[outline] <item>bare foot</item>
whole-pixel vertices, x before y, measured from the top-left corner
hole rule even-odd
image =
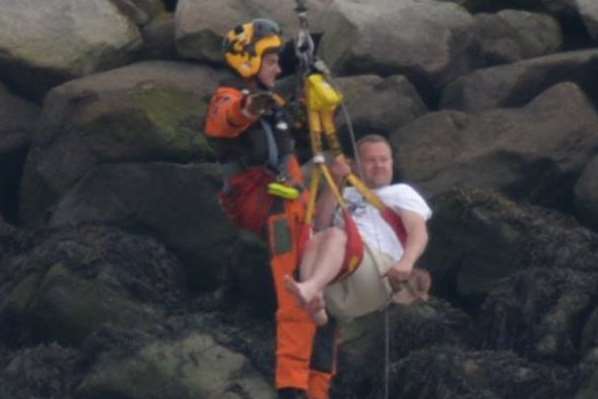
[[[306,307],[307,310],[311,317],[318,326],[322,326],[328,323],[328,318],[327,313],[325,309],[325,302],[322,294],[321,293],[315,297]]]
[[[288,291],[292,293],[299,301],[303,306],[306,306],[315,298],[307,292],[306,293],[305,284],[297,282],[289,275],[285,275],[285,285]]]

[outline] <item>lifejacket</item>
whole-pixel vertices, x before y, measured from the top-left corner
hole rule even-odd
[[[204,131],[210,145],[216,153],[216,157],[222,167],[224,186],[219,198],[223,209],[229,218],[238,226],[260,235],[264,234],[264,226],[274,199],[267,191],[268,184],[283,176],[301,184],[303,179],[299,166],[293,156],[294,141],[289,131],[277,128],[278,123],[286,116],[282,109],[256,119],[247,117],[241,112],[249,88],[243,80],[234,78],[223,82],[210,100]]]
[[[281,106],[273,112],[255,119],[244,115],[242,111],[247,96],[250,92],[246,83],[240,79],[230,79],[222,82],[214,94],[209,104],[204,131],[210,145],[216,153],[217,161],[223,164],[235,163],[238,168],[246,168],[266,165],[275,170],[280,167],[282,160],[293,153],[294,147],[294,141],[289,130],[285,131],[277,128],[282,121],[290,125],[286,120],[287,116],[283,108],[284,100],[273,92]]]

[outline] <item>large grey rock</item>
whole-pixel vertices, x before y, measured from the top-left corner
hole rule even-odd
[[[598,41],[598,3],[594,1],[590,0],[575,0],[580,15],[590,36],[595,40],[593,41]]]
[[[55,341],[68,345],[78,345],[91,334],[106,325],[111,325],[140,330],[147,329],[164,317],[166,308],[178,302],[181,298],[183,275],[181,266],[177,258],[160,243],[148,236],[132,235],[113,228],[94,226],[83,226],[79,228],[44,232],[31,239],[32,244],[5,261],[0,269],[0,333],[4,342],[15,344],[23,342],[50,342]]]
[[[164,340],[149,343],[131,356],[119,359],[108,358],[95,365],[91,372],[83,381],[77,389],[77,397],[92,398],[115,396],[133,399],[190,399],[194,398],[217,399],[274,399],[275,395],[273,387],[261,376],[244,356],[218,344],[211,335],[193,333],[179,339],[170,341]]]
[[[478,42],[481,65],[492,65],[516,62],[525,59],[537,57],[553,53],[561,48],[563,40],[563,35],[558,21],[553,17],[548,15],[517,10],[504,10],[494,14],[481,13],[474,16],[475,22],[476,41]]]
[[[433,1],[399,0],[385,0],[374,2],[362,0],[336,0],[325,15],[328,26],[320,44],[320,54],[337,74],[361,74],[374,73],[384,75],[403,73],[417,86],[438,88],[469,70],[468,49],[472,41],[473,17],[462,8],[454,4]]]
[[[436,299],[432,299],[426,303],[420,303],[407,306],[403,305],[392,306],[385,312],[376,312],[344,324],[340,325],[339,373],[334,385],[333,398],[373,398],[378,391],[368,392],[367,388],[381,384],[385,369],[386,351],[391,364],[395,363],[412,353],[433,346],[451,346],[457,348],[470,348],[474,343],[473,322],[469,316],[445,302]],[[388,349],[385,345],[388,337]],[[387,316],[388,325],[384,322]]]
[[[595,157],[585,168],[580,178],[575,186],[575,204],[577,213],[580,219],[583,223],[598,229],[598,157]]]
[[[440,398],[477,399],[525,398],[534,399],[550,398],[559,399],[571,399],[577,388],[576,371],[561,366],[534,362],[516,355],[510,351],[467,351],[460,348],[444,347],[433,347],[413,353],[392,366],[390,374],[390,398],[399,398],[435,399]]]
[[[231,273],[228,278],[229,288],[233,290],[236,299],[247,305],[253,314],[265,319],[272,318],[276,310],[276,298],[270,263],[268,246],[265,241],[250,231],[239,231],[238,240],[229,248]]]
[[[427,112],[427,108],[415,88],[405,77],[396,75],[386,78],[381,78],[374,75],[359,76],[339,78],[334,81],[344,97],[344,102],[346,107],[357,138],[366,134],[375,133],[388,136],[390,132],[413,121]],[[341,135],[345,135],[347,124],[345,116],[339,109],[337,116],[337,127]]]
[[[49,224],[53,226],[77,225],[86,223],[115,224],[134,230],[147,229],[170,247],[185,264],[188,272],[188,285],[198,288],[216,289],[222,283],[227,275],[227,264],[230,260],[230,248],[235,241],[236,231],[221,212],[217,194],[222,184],[219,169],[214,164],[190,165],[181,165],[165,163],[146,163],[138,164],[100,165],[85,176],[58,204]]]
[[[4,0],[0,6],[0,71],[12,81],[19,91],[36,98],[41,98],[48,89],[66,80],[122,65],[130,61],[135,50],[139,49],[142,43],[139,31],[132,21],[119,11],[110,0],[90,0],[83,2],[76,0],[58,0],[42,2],[34,0]]]
[[[582,169],[595,153],[598,140],[596,129],[598,118],[595,108],[580,88],[572,83],[563,83],[550,88],[523,108],[489,110],[478,114],[469,114],[453,111],[442,111],[428,114],[392,134],[391,139],[398,149],[396,162],[403,178],[419,185],[426,191],[433,194],[444,192],[455,187],[473,187],[500,190],[521,198],[527,198],[539,203],[556,205],[560,203],[566,205],[575,181]]]
[[[42,119],[38,134],[34,138],[25,169],[21,194],[21,217],[27,223],[43,221],[45,211],[83,176],[97,164],[122,162],[167,160],[181,162],[209,158],[211,152],[202,134],[203,120],[210,96],[215,89],[222,74],[212,68],[184,63],[161,61],[147,61],[72,81],[53,89],[48,95],[44,103]]]
[[[223,64],[222,39],[227,32],[236,26],[250,21],[255,18],[269,18],[278,22],[283,30],[283,36],[288,39],[293,38],[298,30],[298,19],[294,11],[296,4],[292,2],[280,2],[276,0],[220,0],[218,7],[214,7],[211,0],[179,0],[175,14],[176,30],[175,36],[178,52],[182,57],[196,59],[213,63]],[[322,31],[323,25],[320,21],[319,16],[333,0],[307,0],[306,4],[308,8],[308,15],[311,22],[311,27],[314,32]]]
[[[72,387],[78,383],[84,373],[80,366],[82,359],[80,352],[74,348],[64,347],[54,342],[47,344],[43,344],[21,348],[0,358],[3,366],[0,372],[0,399],[15,399],[38,398],[44,397],[49,398],[58,398],[71,399]]]
[[[432,272],[433,286],[437,294],[447,298],[460,298],[477,304],[502,279],[519,271],[533,267],[549,269],[571,269],[588,273],[597,270],[598,255],[595,250],[598,240],[598,235],[579,225],[574,219],[543,208],[520,205],[496,193],[473,190],[459,190],[435,197],[431,203],[435,213],[429,226],[431,240],[421,262]]]
[[[484,303],[480,315],[481,328],[485,332],[484,347],[502,350],[512,350],[524,356],[544,360],[550,360],[562,363],[572,363],[583,356],[579,342],[579,334],[587,320],[588,310],[595,310],[594,296],[598,286],[598,266],[591,274],[564,268],[546,268],[542,267],[521,272],[497,283]]]
[[[595,86],[595,73],[598,63],[598,50],[581,50],[571,52],[555,54],[523,61],[511,64],[477,70],[471,74],[463,76],[450,83],[442,92],[441,108],[475,112],[502,107],[517,107],[525,104],[543,91],[559,82],[570,81],[576,82],[588,92],[592,97],[598,96]]]

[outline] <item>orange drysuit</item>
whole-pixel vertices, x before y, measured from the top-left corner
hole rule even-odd
[[[267,185],[283,173],[290,183],[302,185],[303,177],[299,164],[293,153],[293,140],[288,130],[278,130],[274,114],[255,119],[244,116],[241,111],[246,93],[242,83],[234,82],[219,87],[210,102],[205,128],[205,133],[216,152],[223,169],[225,184],[220,196],[221,203],[226,213],[237,226],[253,231],[268,241],[271,258],[271,267],[277,301],[276,385],[278,389],[292,387],[307,390],[310,399],[327,399],[334,368],[336,329],[333,322],[323,328],[317,328],[307,313],[298,303],[295,297],[285,289],[284,275],[294,275],[298,268],[298,248],[305,212],[306,192],[294,200],[275,197],[267,193]]]

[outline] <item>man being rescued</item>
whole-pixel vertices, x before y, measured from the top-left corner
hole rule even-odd
[[[316,218],[316,230],[320,230],[309,241],[303,254],[299,282],[289,275],[285,278],[287,289],[292,292],[309,312],[317,324],[324,325],[328,320],[326,309],[337,319],[352,319],[383,308],[397,295],[411,295],[417,297],[412,299],[427,299],[427,293],[430,288],[430,280],[426,272],[414,273],[414,265],[425,249],[428,239],[426,223],[432,213],[425,201],[413,188],[406,184],[391,184],[393,176],[393,162],[391,146],[383,136],[369,135],[358,140],[357,149],[361,161],[364,184],[379,196],[383,203],[399,215],[406,233],[404,243],[375,207],[367,202],[355,188],[347,187],[342,194],[349,204],[349,210],[367,249],[357,270],[342,280],[333,282],[341,271],[346,254],[347,235],[342,225],[343,220],[335,214],[337,202],[330,190],[324,190],[318,202],[318,210]],[[345,161],[336,160],[330,169],[338,183],[351,172]],[[396,293],[409,284],[407,293]]]
[[[236,76],[220,85],[210,102],[204,131],[222,166],[224,186],[220,196],[220,202],[227,216],[240,228],[252,231],[266,240],[269,245],[272,273],[277,301],[276,324],[276,383],[279,399],[329,399],[328,392],[334,369],[334,328],[317,328],[307,313],[284,287],[284,276],[296,272],[299,258],[298,249],[305,212],[306,191],[302,191],[303,176],[294,152],[294,142],[285,117],[284,100],[273,92],[276,81],[281,72],[278,54],[283,44],[280,29],[273,20],[257,19],[232,29],[225,37],[224,48],[226,62]]]

